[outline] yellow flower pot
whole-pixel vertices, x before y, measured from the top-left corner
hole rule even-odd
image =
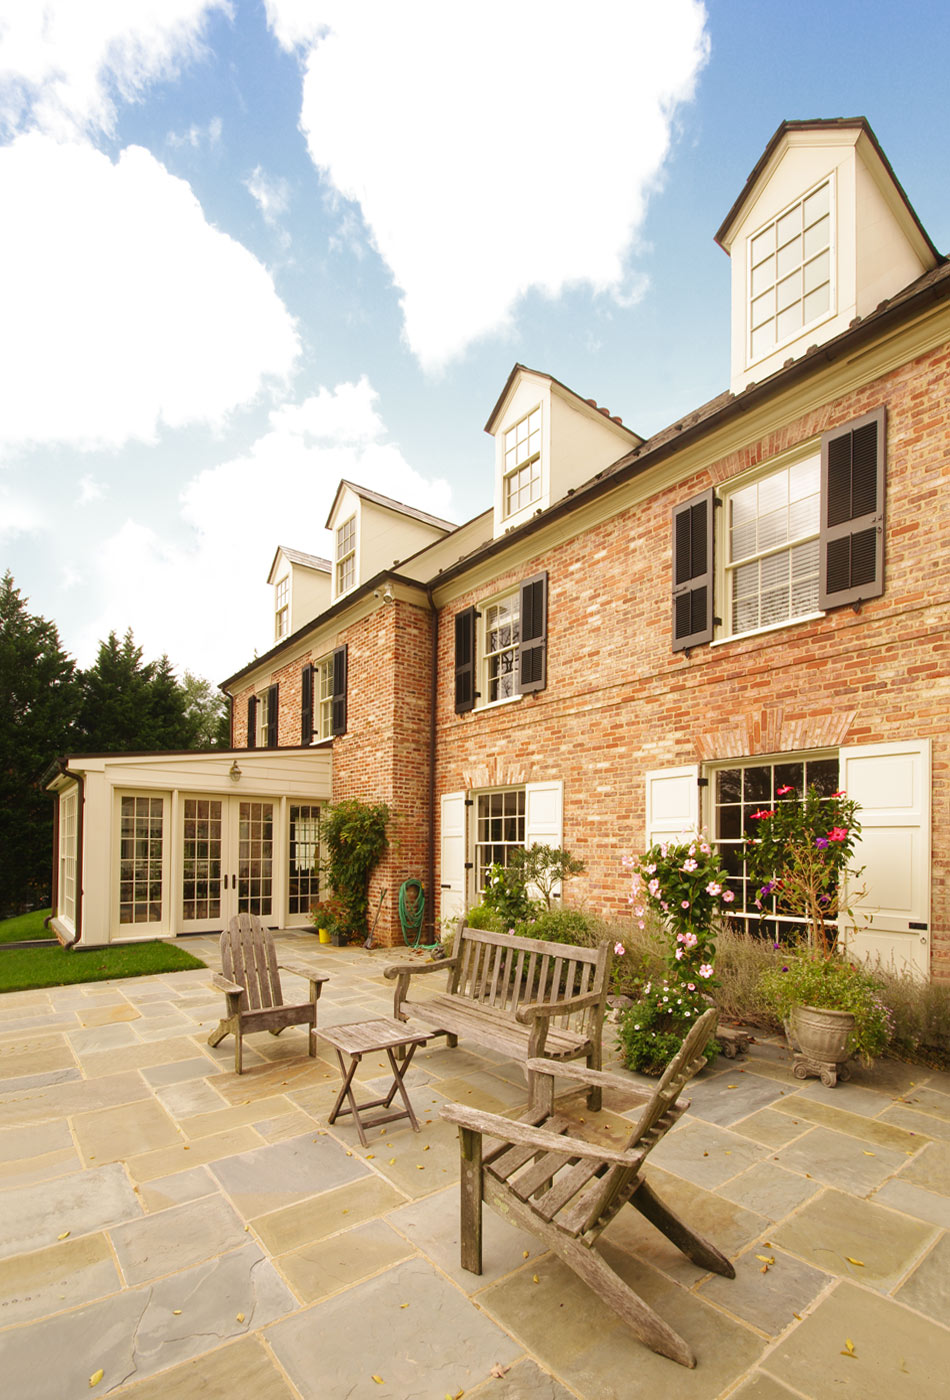
[[[319,942],[322,944],[329,944],[331,941],[331,936],[328,930],[322,928],[318,929]]]

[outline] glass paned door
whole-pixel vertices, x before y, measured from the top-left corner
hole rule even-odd
[[[273,914],[275,837],[274,802],[197,795],[183,797],[181,809],[182,847],[182,898],[179,928],[184,933],[212,932],[225,928],[234,914],[247,911],[270,921]]]

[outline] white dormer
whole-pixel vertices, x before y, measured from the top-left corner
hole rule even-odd
[[[824,343],[846,330],[855,317],[863,317],[936,265],[940,258],[919,221],[867,122],[863,118],[783,122],[769,144],[715,238],[732,259],[732,324],[731,389],[736,394],[751,382],[760,382],[815,344]]]
[[[332,597],[335,601],[383,571],[394,568],[401,561],[452,532],[456,527],[451,523],[349,482],[341,480],[326,523],[333,539]]]
[[[592,400],[584,400],[550,376],[516,364],[484,430],[495,438],[494,538],[526,522],[640,444],[643,440]]]
[[[274,587],[274,641],[278,642],[311,621],[329,606],[331,565],[330,561],[281,545],[276,552],[267,581]]]

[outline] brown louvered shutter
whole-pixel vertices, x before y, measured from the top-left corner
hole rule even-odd
[[[312,664],[308,663],[301,669],[301,745],[310,746],[313,736],[313,701],[314,669]]]
[[[278,684],[273,684],[268,691],[267,714],[267,728],[266,743],[268,748],[278,748],[278,709],[279,693]]]
[[[347,697],[348,667],[347,646],[333,650],[333,681],[331,707],[331,735],[336,736],[345,734],[347,727]]]
[[[710,642],[713,636],[714,616],[713,524],[716,495],[712,489],[674,508],[673,513],[673,650],[678,651]]]
[[[458,714],[471,711],[474,707],[476,697],[475,684],[475,644],[477,612],[473,606],[455,615],[455,712]]]
[[[546,685],[546,627],[547,605],[547,572],[521,582],[519,613],[520,637],[518,653],[518,693],[529,693],[543,690]]]
[[[252,749],[256,747],[257,703],[257,697],[253,695],[248,698],[247,707],[247,735],[246,744],[247,748]]]
[[[885,430],[886,418],[884,407],[822,437],[821,451],[821,511],[819,607],[826,609],[881,596],[884,586]]]

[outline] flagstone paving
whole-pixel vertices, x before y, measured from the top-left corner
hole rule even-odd
[[[419,1049],[406,1079],[422,1131],[400,1122],[373,1129],[364,1149],[351,1119],[326,1122],[341,1082],[336,1057],[325,1042],[310,1060],[303,1028],[249,1038],[243,1076],[233,1075],[233,1042],[206,1045],[223,1009],[210,985],[217,940],[190,940],[209,970],[0,996],[0,1366],[5,1392],[35,1400],[69,1400],[107,1394],[135,1400],[362,1400],[440,1400],[463,1391],[468,1400],[827,1400],[914,1400],[944,1392],[950,1354],[950,1076],[886,1061],[829,1091],[816,1080],[795,1081],[778,1040],[759,1041],[746,1058],[720,1062],[692,1085],[693,1109],[656,1150],[648,1173],[666,1200],[735,1261],[735,1281],[703,1273],[634,1211],[622,1212],[600,1241],[605,1257],[690,1342],[700,1361],[692,1372],[646,1350],[582,1283],[536,1241],[486,1210],[482,1276],[459,1267],[458,1140],[438,1108],[451,1099],[496,1112],[517,1113],[526,1100],[522,1065],[469,1043],[450,1050],[439,1037]],[[323,948],[309,934],[280,934],[290,959],[330,973],[318,1008],[324,1026],[390,1013],[392,989],[381,974],[398,951]],[[366,1055],[358,1071],[359,1097],[383,1096],[391,1084],[386,1058]],[[620,1141],[636,1113],[630,1100],[610,1092],[599,1125]]]

